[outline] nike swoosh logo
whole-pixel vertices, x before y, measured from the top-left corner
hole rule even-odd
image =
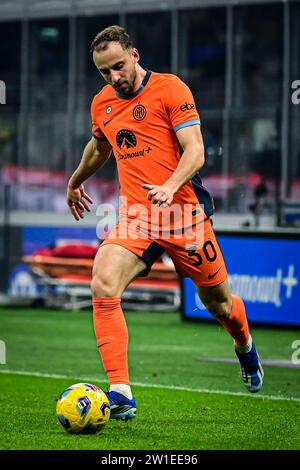
[[[111,122],[113,118],[107,121],[103,122],[104,127],[110,122]]]
[[[211,274],[208,275],[208,279],[211,279],[215,277],[222,267],[222,265],[215,273]]]

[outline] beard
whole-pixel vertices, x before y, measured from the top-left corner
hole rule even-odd
[[[130,95],[134,93],[135,84],[136,80],[136,72],[135,68],[134,68],[128,80],[124,80],[121,84],[120,86],[114,88],[120,93],[126,95]],[[124,85],[123,87],[121,86]],[[125,85],[126,83],[126,87]]]

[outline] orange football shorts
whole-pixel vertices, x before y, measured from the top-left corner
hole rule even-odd
[[[121,231],[120,224],[117,224],[100,246],[101,247],[108,244],[116,244],[122,246],[142,258],[147,266],[147,269],[141,275],[146,276],[151,269],[153,263],[165,252],[170,256],[174,264],[176,270],[181,277],[188,277],[192,279],[197,287],[209,287],[218,285],[224,281],[227,277],[227,271],[224,259],[213,229],[211,220],[208,218],[197,225],[197,235],[201,230],[201,236],[193,236],[193,234],[185,233],[176,236],[173,234],[167,238],[158,235],[153,237],[153,234],[142,233],[138,237],[135,231],[129,228],[126,237],[122,234],[120,237]]]

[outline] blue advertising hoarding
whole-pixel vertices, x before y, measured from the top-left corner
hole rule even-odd
[[[97,238],[95,227],[67,227],[45,226],[24,226],[22,229],[22,240],[23,244],[22,251],[23,255],[29,255],[36,250],[58,245],[62,243],[74,243],[82,241],[89,243],[93,242],[95,245],[99,244],[99,240]]]
[[[300,326],[300,238],[273,237],[260,235],[249,236],[244,235],[219,235],[218,239],[227,265],[229,281],[232,293],[236,294],[242,297],[245,303],[248,318],[250,322]],[[204,307],[199,298],[192,280],[184,278],[182,285],[182,314],[185,319],[212,319],[211,315]]]

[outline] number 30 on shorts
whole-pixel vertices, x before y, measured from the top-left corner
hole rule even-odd
[[[204,254],[207,261],[211,262],[215,261],[217,257],[217,253],[212,241],[209,240],[203,244],[202,250]],[[188,256],[190,257],[194,257],[198,260],[192,262],[193,265],[198,267],[199,266],[203,263],[203,259],[200,253],[196,253],[196,250],[188,250]]]

